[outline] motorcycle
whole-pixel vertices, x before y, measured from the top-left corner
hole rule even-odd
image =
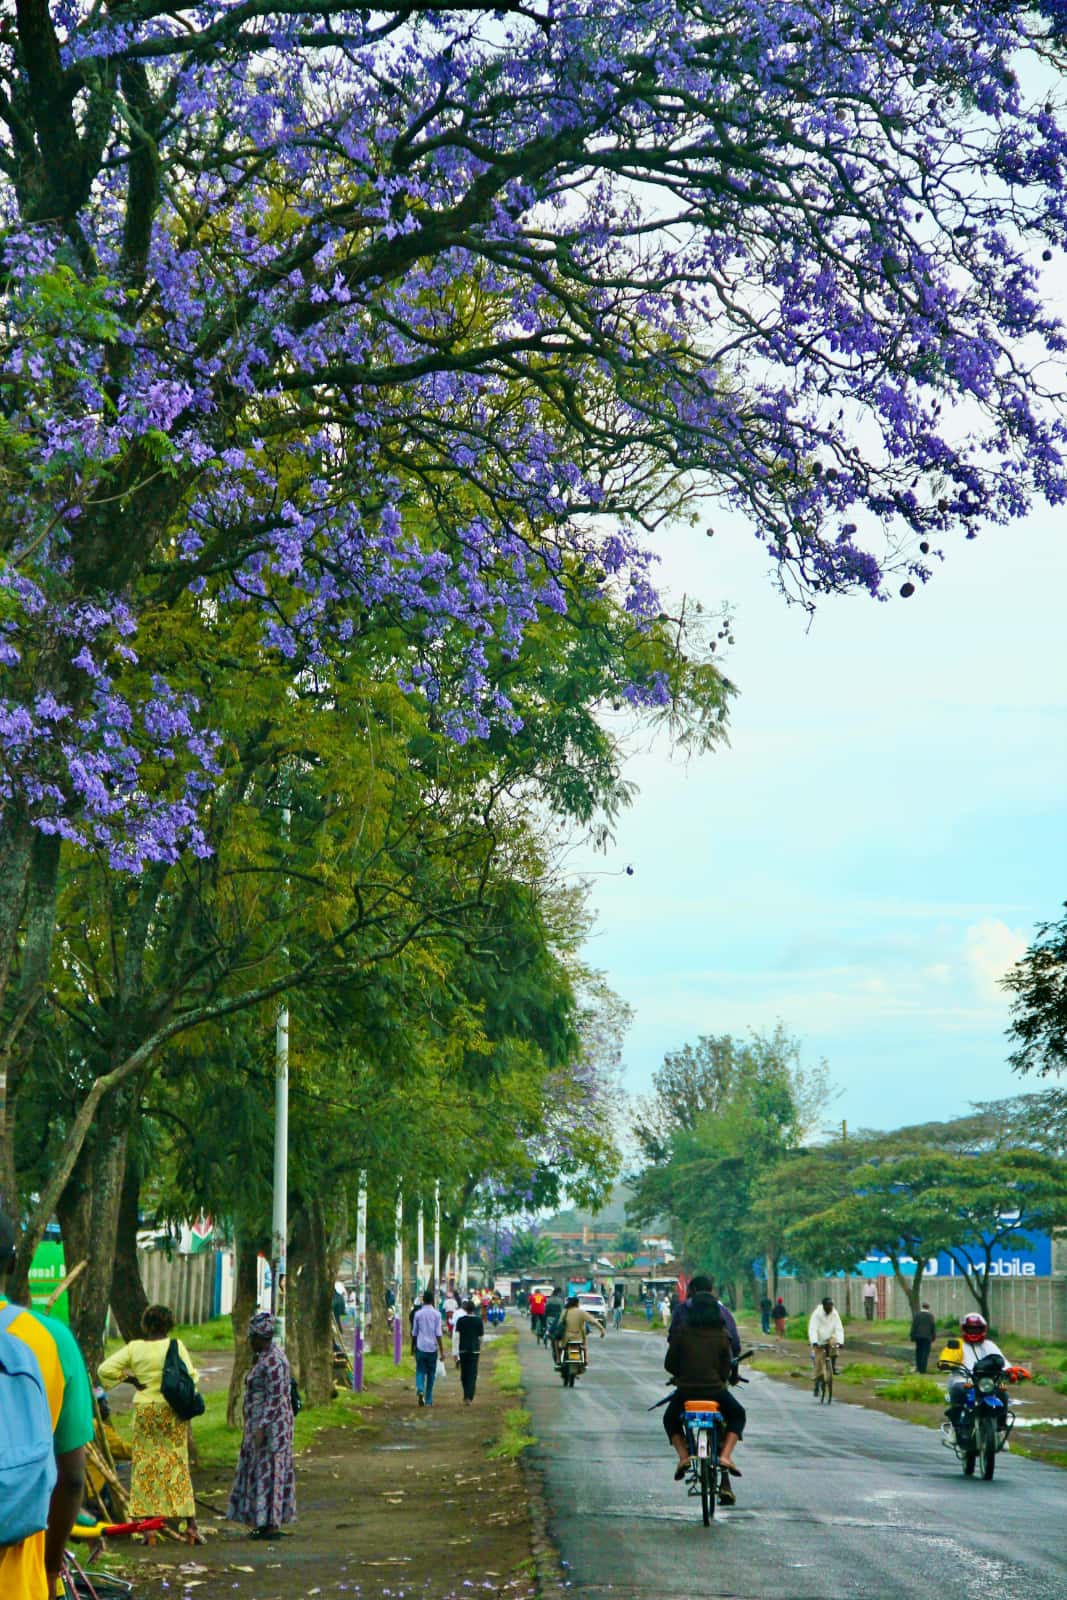
[[[973,1476],[980,1460],[983,1480],[993,1480],[997,1455],[1007,1444],[1016,1418],[1008,1402],[1007,1384],[1027,1380],[1033,1375],[1022,1365],[1008,1365],[1003,1356],[991,1353],[976,1361],[969,1374],[962,1363],[941,1359],[939,1369],[962,1375],[967,1381],[965,1389],[950,1398],[963,1409],[959,1418],[948,1417],[941,1425],[941,1442],[961,1460],[964,1476]]]
[[[559,1367],[564,1387],[574,1387],[576,1380],[585,1370],[587,1363],[586,1348],[582,1341],[570,1339],[566,1341],[561,1352]]]

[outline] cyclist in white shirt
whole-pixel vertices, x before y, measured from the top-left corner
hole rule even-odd
[[[841,1319],[832,1299],[827,1295],[813,1311],[809,1319],[808,1336],[815,1358],[814,1393],[819,1394],[825,1374],[827,1360],[832,1361],[837,1348],[843,1346],[844,1334]]]

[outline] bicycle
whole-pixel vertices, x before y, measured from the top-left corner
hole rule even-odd
[[[836,1370],[837,1346],[835,1342],[829,1341],[824,1344],[816,1347],[817,1354],[813,1358],[815,1362],[814,1397],[819,1399],[820,1404],[832,1404],[833,1380]]]
[[[709,1526],[714,1517],[717,1499],[723,1483],[728,1477],[727,1469],[719,1465],[720,1431],[725,1424],[717,1401],[685,1401],[685,1417],[686,1437],[690,1458],[690,1469],[687,1481],[690,1495],[700,1494],[703,1524]]]

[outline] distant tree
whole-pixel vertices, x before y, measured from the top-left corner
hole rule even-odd
[[[1017,1046],[1009,1058],[1012,1068],[1023,1074],[1034,1072],[1042,1076],[1063,1071],[1067,1066],[1067,906],[1065,902],[1065,914],[1058,923],[1041,925],[1026,953],[1001,982],[1013,996],[1009,1037]]]
[[[799,1043],[778,1027],[769,1036],[753,1035],[747,1040],[701,1038],[697,1045],[670,1055],[654,1081],[656,1093],[642,1110],[635,1130],[650,1162],[636,1178],[628,1213],[632,1220],[645,1223],[660,1215],[674,1218],[674,1234],[687,1262],[713,1272],[721,1285],[737,1287],[748,1279],[754,1255],[763,1251],[755,1244],[750,1216],[764,1176],[798,1142],[825,1089],[825,1067],[806,1070],[799,1063]]]

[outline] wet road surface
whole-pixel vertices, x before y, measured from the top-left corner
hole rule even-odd
[[[658,1413],[645,1409],[665,1393],[662,1339],[626,1331],[590,1342],[590,1369],[574,1390],[565,1390],[549,1359],[524,1329],[519,1347],[537,1445],[530,1453],[544,1480],[550,1527],[573,1591],[589,1600],[661,1600],[674,1596],[774,1600],[1067,1600],[1067,1474],[1002,1452],[993,1482],[964,1478],[956,1456],[941,1445],[938,1433],[847,1403],[822,1409],[808,1394],[755,1372],[738,1393],[748,1412],[746,1439],[736,1456],[745,1476],[735,1482],[736,1508],[720,1508],[709,1530],[702,1525],[699,1503],[672,1479],[672,1457]]]

